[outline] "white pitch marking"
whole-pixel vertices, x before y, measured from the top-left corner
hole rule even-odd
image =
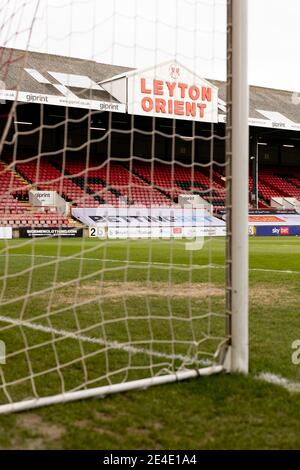
[[[300,271],[288,270],[278,270],[272,269],[254,268],[250,268],[249,271],[267,272],[279,273],[286,274],[300,274]]]
[[[98,258],[80,257],[72,256],[74,257],[60,256],[59,257],[52,255],[48,255],[26,254],[0,254],[1,257],[24,257],[45,258],[61,260],[69,261],[80,260],[84,260],[97,262],[99,261],[116,263],[131,264],[155,265],[171,266],[182,267],[195,267],[202,268],[213,267],[217,269],[225,267],[218,265],[200,265],[198,264],[168,263],[149,261],[150,262],[145,261],[125,260],[105,258]]]
[[[300,383],[291,381],[286,378],[277,375],[269,372],[261,372],[256,378],[259,380],[261,380],[281,387],[292,393],[300,393]]]
[[[26,257],[45,258],[69,261],[79,260],[111,262],[114,263],[132,264],[153,265],[159,265],[173,267],[187,267],[219,269],[225,269],[225,266],[221,265],[214,264],[206,265],[195,264],[173,263],[168,263],[149,261],[122,260],[116,259],[99,258],[79,257],[72,257],[62,256],[58,257],[53,255],[47,255],[25,254],[0,254],[1,257]],[[262,268],[249,268],[249,271],[265,272],[269,272],[287,274],[300,274],[300,271],[290,270],[281,270]]]
[[[104,340],[100,338],[95,338],[61,329],[56,329],[52,327],[48,327],[40,324],[34,323],[24,320],[18,320],[8,317],[4,316],[0,316],[0,322],[11,324],[17,326],[21,326],[37,331],[53,334],[60,336],[93,344],[98,344],[102,346],[108,347],[111,349],[122,350],[129,353],[138,354],[144,354],[155,357],[164,359],[175,360],[180,360],[186,363],[193,363],[192,358],[180,354],[176,355],[171,355],[143,348],[140,348],[126,344],[115,341],[110,342]]]

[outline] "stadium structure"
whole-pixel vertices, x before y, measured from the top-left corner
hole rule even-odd
[[[136,3],[131,18],[124,1],[111,6],[112,17],[107,17],[96,2],[61,4],[28,14],[8,4],[2,45],[20,44],[25,50],[0,47],[0,412],[0,448],[164,449],[299,448],[299,344],[299,281],[300,189],[300,100],[297,93],[248,85],[248,0],[228,0],[221,3],[178,1],[172,15],[155,5],[155,16],[141,13]],[[64,22],[70,12],[70,24],[56,39],[69,52],[78,39],[96,40],[96,30],[107,37],[107,45],[100,41],[91,42],[90,60],[29,51],[31,44],[52,44],[52,12]],[[153,55],[153,66],[137,68],[114,65],[119,50],[126,49],[138,65],[140,52]],[[226,82],[211,79],[200,71],[204,60],[209,70],[226,64]],[[131,37],[122,42],[117,34],[119,19],[130,22]],[[156,37],[153,49],[141,47],[139,35],[149,38],[143,22]],[[227,8],[226,29],[218,22],[219,8],[221,17]],[[33,36],[36,22],[41,21],[46,28]],[[168,31],[170,41],[162,44],[160,31]],[[172,42],[172,51],[180,47],[174,58],[166,51]],[[95,62],[104,52],[106,59],[110,64]],[[190,24],[181,24],[183,10]],[[167,13],[167,23],[160,20]],[[159,58],[170,58],[161,64]]]
[[[1,47],[1,99],[0,224],[2,237],[42,235],[83,236],[87,225],[94,225],[81,217],[79,209],[97,209],[109,207],[170,207],[178,204],[178,197],[183,194],[196,195],[209,207],[214,220],[224,217],[226,174],[225,155],[226,83],[202,78],[174,60],[147,69],[139,70],[78,59]],[[287,91],[252,86],[250,90],[249,195],[250,235],[300,234],[300,165],[300,102],[297,95]]]

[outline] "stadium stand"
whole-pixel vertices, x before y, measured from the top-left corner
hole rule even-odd
[[[16,171],[37,189],[42,190],[51,190],[56,191],[64,197],[67,201],[71,201],[75,204],[94,206],[94,199],[78,186],[71,178],[66,175],[63,178],[61,172],[45,159],[39,161],[35,160],[24,162],[20,162],[16,164]]]
[[[215,210],[224,208],[225,191],[223,187],[214,180],[212,185],[209,177],[197,169],[193,169],[177,165],[171,165],[159,163],[152,167],[148,164],[140,163],[134,163],[133,168],[134,173],[143,178],[145,182],[152,185],[159,190],[164,192],[166,194],[175,202],[180,194],[188,192],[192,192],[194,194],[198,194],[208,202],[213,204]]]
[[[28,201],[28,194],[29,188],[27,182],[22,179],[16,172],[3,162],[0,162],[0,226],[10,226],[14,228],[25,227],[42,227],[49,226],[54,227],[69,226],[70,220],[66,217],[59,214],[54,208],[46,209],[42,212],[37,212],[34,207],[32,207]]]
[[[6,161],[0,165],[0,224],[14,226],[70,225],[76,222],[49,210],[43,213],[37,211],[28,201],[28,191],[32,189],[57,191],[71,206],[95,208],[101,206],[169,206],[177,203],[178,195],[185,193],[198,194],[212,205],[215,213],[224,211],[225,206],[224,145],[224,120],[226,111],[223,105],[218,106],[219,122],[216,126],[216,138],[212,148],[206,136],[211,134],[210,124],[197,122],[193,131],[189,121],[178,119],[175,124],[176,137],[173,148],[171,144],[174,129],[171,121],[158,116],[153,127],[153,122],[145,116],[126,112],[127,96],[115,97],[110,87],[116,76],[125,81],[134,70],[130,68],[53,55],[7,48],[1,48],[5,67],[9,66],[10,73],[5,77],[7,90],[26,90],[25,97],[21,97],[3,148],[1,158]],[[298,165],[300,149],[296,138],[286,132],[300,131],[300,124],[295,125],[295,109],[290,92],[258,87],[250,87],[250,137],[249,156],[257,155],[255,160],[259,165],[258,194],[258,208],[270,209],[272,197],[292,197],[300,201],[300,168],[282,165]],[[262,121],[261,108],[280,114],[285,118],[284,132],[269,119],[269,132],[264,131],[263,140],[259,130]],[[3,103],[3,112],[0,118],[0,127],[5,128],[13,100],[8,93],[7,103]],[[67,106],[65,99],[66,89],[56,86],[60,79],[81,106]],[[219,104],[226,101],[226,83],[218,81],[211,81],[218,89]],[[90,105],[82,104],[81,99],[98,101],[99,106],[91,112]],[[40,127],[41,109],[45,125],[40,133],[34,131]],[[252,169],[250,169],[249,194],[253,190]],[[192,135],[198,136],[193,147],[189,141]],[[25,71],[16,85],[20,69]],[[209,164],[214,148],[213,167]],[[292,129],[287,124],[286,118],[293,123]],[[88,135],[89,146],[85,147]],[[52,105],[46,100],[50,97]]]
[[[300,180],[298,188],[293,181],[289,181],[287,177],[282,175],[281,172],[283,170],[276,168],[268,168],[260,171],[260,181],[267,184],[271,190],[271,197],[275,191],[279,193],[278,196],[294,197],[300,200]]]
[[[55,191],[74,206],[87,207],[96,207],[104,205],[116,206],[132,205],[141,206],[169,206],[175,204],[179,195],[185,193],[198,194],[213,206],[215,213],[225,208],[225,180],[222,167],[212,171],[213,184],[211,185],[209,172],[202,168],[191,168],[186,166],[165,164],[157,161],[154,165],[134,160],[129,167],[126,163],[109,163],[92,158],[88,165],[84,158],[69,158],[63,162],[61,158],[50,159],[45,156],[38,161],[30,158],[16,161],[14,165],[0,162],[0,225],[16,228],[24,226],[41,227],[71,226],[75,221],[61,215],[53,208],[39,212],[29,204],[28,195],[30,188]],[[259,197],[258,208],[269,209],[272,197],[293,197],[300,200],[300,169],[287,167],[262,167],[259,171],[258,191]],[[251,174],[249,180],[249,193],[251,192],[253,182]]]
[[[85,191],[92,190],[94,194],[94,199],[100,204],[106,204],[116,206],[125,204],[132,205],[140,205],[148,207],[151,206],[170,205],[172,201],[168,197],[136,175],[123,166],[115,163],[104,163],[100,164],[95,161],[90,161],[90,167],[86,172],[86,161],[76,161],[67,162],[65,167],[66,171]]]

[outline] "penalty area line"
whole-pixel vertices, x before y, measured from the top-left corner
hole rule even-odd
[[[210,267],[212,268],[221,269],[225,266],[217,265],[205,265],[195,264],[173,263],[169,263],[150,261],[149,262],[145,261],[125,260],[105,258],[97,258],[73,256],[68,257],[66,256],[42,255],[32,254],[0,254],[1,257],[29,257],[50,259],[54,259],[65,261],[79,261],[83,260],[97,262],[101,261],[104,262],[118,263],[127,264],[139,264],[149,266],[153,265],[173,267],[189,267],[206,268]]]
[[[151,349],[141,348],[124,343],[121,343],[117,341],[106,341],[100,338],[91,337],[84,335],[61,329],[45,326],[37,323],[33,323],[25,320],[18,320],[4,316],[0,316],[0,322],[6,323],[15,326],[21,326],[33,330],[45,333],[58,335],[66,339],[72,339],[93,344],[97,344],[111,349],[120,350],[134,354],[142,354],[162,359],[175,360],[179,360],[187,364],[193,363],[193,359],[188,356],[177,354],[168,354],[157,351]]]
[[[98,258],[84,257],[74,256],[72,257],[64,256],[46,255],[30,254],[0,254],[0,257],[29,257],[50,259],[54,259],[65,261],[79,261],[83,260],[97,262],[101,261],[106,262],[138,265],[155,266],[182,267],[186,267],[202,269],[208,268],[215,269],[225,269],[225,265],[211,264],[204,265],[198,264],[176,263],[168,263],[151,261],[125,260],[105,258]],[[254,272],[267,272],[286,274],[300,274],[300,271],[292,270],[286,270],[263,268],[249,268],[249,271]]]
[[[263,381],[273,385],[279,386],[283,388],[291,393],[300,393],[300,383],[292,381],[279,375],[274,374],[269,372],[263,372],[256,376],[257,381],[258,380]]]

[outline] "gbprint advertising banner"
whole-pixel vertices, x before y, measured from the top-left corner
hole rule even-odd
[[[7,90],[0,90],[0,100],[17,101],[19,102],[30,103],[46,104],[67,107],[86,109],[105,111],[111,111],[119,113],[126,113],[126,105],[121,103],[108,102],[90,99],[82,99],[76,96],[71,97],[47,94],[33,93],[29,93],[25,91]]]

